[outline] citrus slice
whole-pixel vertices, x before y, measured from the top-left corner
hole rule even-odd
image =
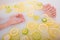
[[[33,22],[29,22],[27,23],[27,27],[29,30],[33,30],[32,31],[37,29],[39,25],[38,23]]]
[[[60,36],[60,32],[57,28],[55,29],[56,28],[52,28],[48,30],[49,34],[52,38],[55,38]]]
[[[0,8],[1,11],[3,9],[7,6],[5,5],[1,5]]]
[[[40,18],[40,16],[34,15],[33,18],[35,20],[39,20]]]
[[[29,17],[33,17],[34,14],[30,12],[28,12],[27,15]]]
[[[26,28],[22,30],[22,34],[25,35],[29,34],[28,33],[28,29]]]
[[[35,40],[41,40],[41,36],[40,32],[33,32],[31,35],[32,39]]]
[[[41,2],[37,2],[37,3],[33,5],[34,9],[38,10],[43,9],[43,4]]]
[[[44,18],[43,17],[42,22],[47,22],[47,20],[48,19]]]
[[[11,40],[20,40],[20,30],[17,28],[12,28],[9,33],[11,36]]]
[[[9,13],[13,10],[9,7],[11,6],[6,6],[6,13]]]
[[[14,9],[18,12],[24,12],[25,11],[25,7],[24,2],[20,2],[19,4],[14,5]]]
[[[9,34],[5,34],[2,39],[3,40],[10,40],[11,36]]]
[[[11,36],[14,36],[19,35],[20,30],[17,28],[12,28],[9,33],[10,33]]]

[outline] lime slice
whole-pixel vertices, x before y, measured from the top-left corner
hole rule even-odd
[[[29,34],[28,33],[28,29],[26,28],[22,30],[22,34],[25,35]]]
[[[43,22],[47,22],[47,18],[43,18],[42,21]]]

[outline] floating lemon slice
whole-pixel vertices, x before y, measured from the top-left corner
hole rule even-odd
[[[37,0],[27,0],[25,1],[29,4],[32,4],[37,2]]]
[[[34,13],[28,12],[27,15],[29,17],[33,17]]]
[[[24,2],[20,2],[19,4],[14,5],[14,9],[18,12],[24,12],[25,10],[25,6]]]
[[[39,20],[40,18],[40,16],[35,15],[33,16],[34,20]]]
[[[14,36],[19,35],[20,31],[18,28],[12,28],[9,33],[10,33],[11,36]]]
[[[49,34],[52,38],[56,38],[56,37],[60,36],[60,31],[56,29],[51,28],[51,29],[48,30]]]
[[[20,30],[17,28],[12,28],[9,33],[11,36],[11,40],[20,40]]]
[[[0,8],[1,11],[3,9],[7,6],[5,5],[1,5]]]
[[[43,4],[41,2],[37,2],[37,3],[33,5],[34,9],[38,10],[43,9]]]
[[[24,40],[31,40],[29,36],[25,36],[21,39]]]
[[[40,2],[38,2],[37,5],[39,9],[43,9],[43,4]]]
[[[53,25],[53,22],[49,22],[45,23],[45,24],[49,27]]]
[[[44,23],[40,23],[38,29],[42,31],[47,30],[48,30],[47,24],[46,26]]]
[[[42,20],[44,23],[45,24],[49,27],[53,25],[54,23],[55,25],[55,21],[47,15],[45,13],[44,16],[45,18]]]
[[[6,6],[6,13],[9,13],[13,10],[9,7],[11,6]]]
[[[9,34],[5,34],[2,39],[3,40],[10,40],[11,36]]]
[[[59,25],[55,23],[51,22],[46,22],[48,23],[44,23],[50,28],[59,28]]]
[[[32,39],[35,40],[41,40],[41,36],[40,32],[33,32],[31,35]]]
[[[39,25],[38,23],[34,22],[29,22],[27,23],[27,27],[29,30],[33,30],[32,31],[37,29]]]
[[[47,22],[51,22],[55,23],[55,21],[50,17],[46,14],[43,14],[43,15],[47,20]]]
[[[26,28],[22,30],[22,34],[25,35],[29,34],[28,33],[28,29]]]

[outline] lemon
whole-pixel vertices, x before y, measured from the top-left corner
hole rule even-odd
[[[37,29],[39,25],[38,23],[34,22],[29,22],[27,23],[27,27],[29,30],[33,30],[32,31]]]
[[[6,13],[9,13],[13,10],[9,7],[11,6],[6,6]]]
[[[9,33],[10,33],[11,36],[15,36],[19,34],[20,30],[19,32],[19,29],[15,28],[12,28]]]
[[[11,36],[9,34],[5,34],[2,39],[3,40],[10,40]]]
[[[31,35],[32,39],[35,40],[41,40],[41,36],[40,32],[33,32]]]
[[[39,16],[35,15],[33,16],[34,20],[39,20],[41,18]]]
[[[11,36],[11,40],[20,40],[20,30],[17,28],[12,28],[9,33]]]

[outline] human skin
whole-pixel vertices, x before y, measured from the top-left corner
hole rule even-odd
[[[56,8],[55,7],[50,5],[51,4],[47,4],[43,6],[43,9],[44,13],[48,15],[49,17],[54,18],[56,17]]]
[[[12,16],[11,16],[7,22],[3,24],[0,24],[0,30],[1,30],[11,25],[13,25],[24,22],[25,20],[23,15],[21,14],[17,14]]]

